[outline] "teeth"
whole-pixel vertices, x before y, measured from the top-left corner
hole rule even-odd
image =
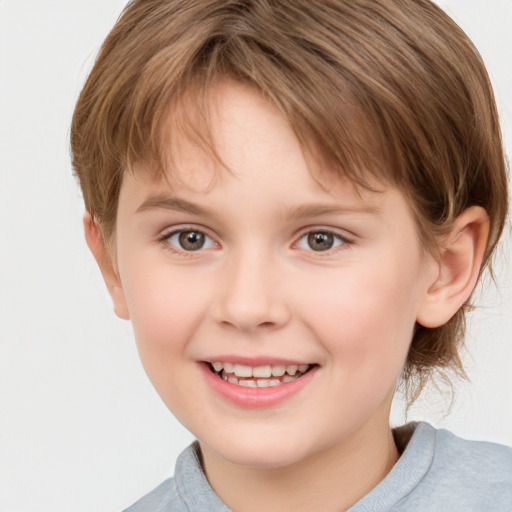
[[[286,373],[287,373],[292,376],[296,374],[298,369],[298,366],[296,365],[289,365],[287,366],[286,367]],[[309,365],[305,365],[303,366],[307,366]]]
[[[252,370],[252,375],[253,377],[262,378],[268,378],[273,374],[271,365],[265,365],[267,366],[262,366],[254,367]]]
[[[286,366],[282,365],[272,365],[272,376],[277,377],[283,376],[285,374],[286,370]]]
[[[253,375],[252,371],[253,371],[252,367],[239,364],[235,364],[233,370],[234,374],[238,377],[252,377]],[[227,369],[224,370],[230,373]]]
[[[246,387],[256,388],[257,386],[257,384],[255,380],[240,380],[238,384],[241,386]]]
[[[223,368],[224,367],[223,363],[219,362],[214,362],[212,365],[216,372],[220,372]]]
[[[217,361],[210,364],[223,380],[246,387],[261,387],[276,386],[286,382],[290,382],[299,377],[309,369],[310,365],[306,364],[296,365],[297,364],[285,365],[265,365],[253,367],[245,365]]]

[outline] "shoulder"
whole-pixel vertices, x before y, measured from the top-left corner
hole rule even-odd
[[[447,478],[448,474],[459,475],[459,479],[453,478],[461,485],[485,485],[489,488],[507,490],[512,500],[512,448],[495,443],[479,441],[471,441],[461,438],[446,430],[435,430],[436,441],[432,469]]]
[[[409,424],[394,430],[395,441],[402,454],[394,467],[385,479],[350,509],[350,512],[435,512],[448,510],[452,512],[502,512],[506,510],[512,511],[512,449],[498,444],[464,440],[445,430],[439,430],[424,422]]]
[[[166,480],[156,488],[123,512],[230,512],[211,488],[201,467],[200,455],[197,443],[193,444],[183,451],[176,461],[175,476]]]
[[[434,430],[436,438],[436,455],[441,461],[448,462],[449,455],[457,459],[465,462],[469,467],[478,466],[481,470],[485,468],[490,469],[506,470],[509,478],[512,478],[512,448],[491,442],[466,440],[459,437],[449,431],[442,429],[437,430],[430,427]]]
[[[463,439],[446,430],[436,429],[425,423],[419,423],[416,428],[410,442],[412,454],[421,452],[421,448],[429,447],[429,468],[419,484],[404,500],[410,506],[415,503],[428,502],[455,511],[471,510],[488,512],[493,511],[512,510],[512,448],[490,442],[472,441]],[[415,510],[424,510],[420,507]]]
[[[177,488],[176,483],[174,478],[169,478],[163,482],[151,492],[147,494],[123,512],[149,512],[147,511],[158,512],[170,511],[177,512],[186,512],[187,510],[179,495]]]

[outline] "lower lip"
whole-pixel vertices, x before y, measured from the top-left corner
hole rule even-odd
[[[211,389],[227,401],[240,407],[249,408],[260,408],[271,407],[279,404],[297,393],[309,383],[311,382],[318,367],[315,366],[300,377],[292,381],[281,384],[277,386],[256,388],[249,388],[230,383],[224,380],[212,372],[207,363],[201,363],[200,365],[207,383]]]

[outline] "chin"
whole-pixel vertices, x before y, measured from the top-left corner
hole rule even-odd
[[[291,466],[300,462],[310,455],[305,448],[304,444],[286,435],[284,439],[275,435],[270,437],[260,435],[258,439],[242,437],[236,439],[232,436],[223,440],[208,440],[204,443],[200,441],[200,444],[208,446],[208,449],[232,464],[243,467],[258,469],[278,469]]]

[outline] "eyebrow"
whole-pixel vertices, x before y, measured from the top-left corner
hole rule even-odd
[[[293,219],[297,219],[321,217],[327,215],[354,214],[367,214],[378,215],[382,213],[381,208],[371,205],[359,206],[343,205],[332,204],[334,205],[313,204],[309,205],[299,205],[301,206],[291,208],[286,212],[286,216]]]
[[[196,204],[183,199],[167,196],[154,196],[156,197],[151,197],[146,200],[137,208],[136,213],[140,212],[157,209],[170,210],[192,214],[199,215],[209,215],[210,211]]]
[[[290,208],[285,211],[283,217],[299,220],[305,218],[311,218],[320,217],[328,215],[353,214],[369,214],[378,215],[383,212],[379,207],[371,205],[360,206],[343,205],[308,204]],[[136,213],[141,212],[158,209],[177,211],[190,214],[197,215],[212,216],[211,211],[196,204],[180,198],[169,196],[155,196],[147,199],[137,208]]]

